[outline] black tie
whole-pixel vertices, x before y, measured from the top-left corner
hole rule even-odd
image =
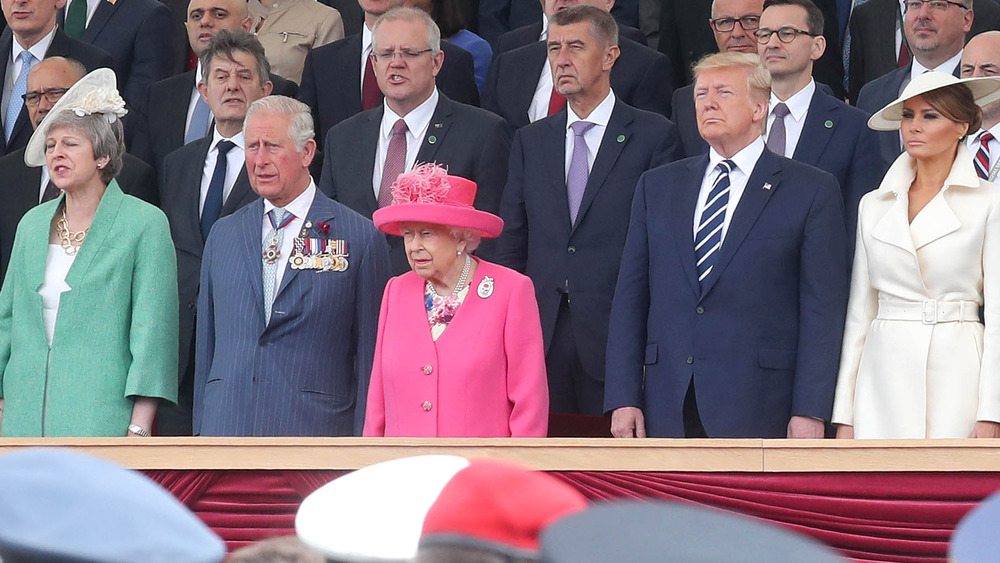
[[[217,161],[202,210],[201,221],[201,228],[203,239],[206,239],[212,227],[221,215],[223,204],[223,198],[224,184],[227,173],[227,154],[235,145],[232,141],[222,140],[216,145],[217,153]]]

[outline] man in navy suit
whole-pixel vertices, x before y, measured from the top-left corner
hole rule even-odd
[[[541,0],[543,10],[543,14],[540,20],[534,23],[513,29],[501,35],[496,41],[493,51],[494,58],[505,52],[540,41],[545,41],[547,37],[550,18],[556,11],[581,4],[594,6],[612,12],[617,4],[616,0]],[[626,38],[645,46],[647,42],[644,34],[634,27],[618,24],[620,38]]]
[[[943,4],[943,9],[933,7],[926,1],[912,0],[907,2],[902,26],[905,39],[913,55],[910,63],[866,84],[861,90],[857,100],[857,107],[869,114],[873,114],[897,98],[912,78],[928,71],[939,71],[959,75],[960,63],[966,35],[973,25],[974,15],[971,0],[956,0]],[[884,170],[888,168],[903,151],[899,131],[878,132]]]
[[[634,109],[617,99],[610,86],[610,73],[618,54],[615,20],[604,11],[588,6],[577,6],[555,13],[549,22],[548,53],[558,91],[567,98],[566,110],[520,129],[515,136],[509,176],[500,207],[505,229],[498,242],[498,262],[530,275],[535,287],[545,340],[550,403],[552,412],[603,415],[605,356],[610,308],[635,185],[642,172],[681,157],[677,128],[661,115]]]
[[[758,51],[772,78],[768,123],[767,145],[772,152],[819,168],[834,175],[841,188],[849,241],[853,244],[856,226],[858,205],[862,196],[878,186],[884,173],[876,133],[867,127],[869,115],[821,91],[812,77],[814,62],[822,56],[827,43],[822,35],[824,25],[823,13],[809,0],[766,0],[759,28],[755,33],[758,40]]]
[[[308,171],[316,147],[309,107],[284,96],[268,96],[251,104],[245,123],[246,165],[252,188],[263,198],[216,222],[205,245],[198,305],[194,416],[194,434],[230,436],[320,436],[361,435],[368,385],[374,352],[381,295],[390,273],[385,239],[368,220],[319,192]]]
[[[151,83],[169,77],[179,65],[175,59],[178,50],[174,46],[175,38],[169,9],[157,0],[99,0],[95,3],[84,0],[71,0],[67,5],[64,20],[66,29],[70,29],[75,10],[72,4],[79,2],[87,3],[85,25],[77,37],[82,41],[108,52],[115,60],[115,70],[123,97],[129,106],[143,113],[147,89]],[[126,120],[126,140],[131,142],[134,121]]]
[[[847,244],[840,193],[834,176],[767,151],[760,134],[767,116],[769,78],[755,54],[721,53],[704,59],[695,69],[695,96],[699,130],[711,147],[709,154],[655,168],[642,176],[637,187],[611,315],[607,362],[605,409],[612,413],[612,433],[618,437],[695,437],[822,438],[832,407],[848,293]]]
[[[245,31],[221,31],[201,50],[200,65],[205,67],[208,79],[199,83],[200,93],[215,117],[214,126],[207,136],[183,146],[166,156],[160,173],[160,194],[161,206],[169,221],[177,256],[179,300],[179,389],[177,405],[159,409],[158,430],[159,435],[192,435],[191,418],[193,394],[196,310],[204,241],[217,218],[229,215],[258,198],[251,189],[245,166],[245,141],[242,130],[247,110],[251,103],[273,91],[268,77],[269,66],[264,49],[256,37]]]
[[[14,92],[17,83],[22,74],[26,78],[29,70],[45,57],[58,56],[74,59],[82,64],[88,72],[101,67],[112,67],[115,61],[107,52],[71,38],[56,26],[57,13],[66,0],[2,0],[3,14],[9,26],[0,33],[0,76],[5,77],[0,106],[0,123],[4,127],[0,139],[0,156],[11,153],[25,146],[33,131],[28,114],[21,97],[25,92],[23,87]],[[22,59],[30,54],[31,59],[26,69]]]

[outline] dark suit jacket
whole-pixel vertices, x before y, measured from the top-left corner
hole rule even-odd
[[[183,146],[174,151],[164,160],[159,177],[159,187],[161,207],[169,221],[177,258],[180,314],[179,319],[179,383],[183,382],[192,349],[201,265],[204,243],[201,233],[200,212],[200,190],[205,161],[213,138],[209,136]],[[259,198],[250,187],[246,170],[244,166],[223,206],[221,216],[226,216]]]
[[[178,51],[173,44],[176,38],[172,31],[171,10],[156,0],[118,0],[114,3],[105,0],[100,2],[80,40],[107,51],[114,58],[119,90],[129,106],[143,114],[147,90],[150,84],[170,76],[178,66],[175,60]],[[131,139],[132,122],[125,119],[127,137]]]
[[[311,50],[305,60],[302,80],[299,88],[298,99],[310,106],[313,112],[317,142],[322,143],[322,138],[330,128],[348,118],[361,112],[361,33]],[[440,46],[445,55],[444,62],[436,80],[439,90],[454,101],[479,106],[479,91],[474,79],[474,62],[471,54],[462,48],[443,41]]]
[[[105,51],[69,37],[58,28],[46,53],[46,57],[53,56],[59,56],[71,58],[83,64],[89,72],[97,68],[106,67],[111,69],[114,65],[114,59]],[[27,109],[23,107],[13,128],[9,144],[1,133],[0,136],[0,155],[8,154],[18,149],[25,147],[33,132],[28,116]],[[11,58],[13,36],[10,28],[5,28],[0,35],[0,77],[7,73],[7,63]],[[5,114],[5,107],[0,113],[0,124],[2,124]]]
[[[39,199],[42,174],[40,167],[28,167],[24,162],[24,148],[0,158],[0,178],[2,178],[2,204],[0,204],[0,284],[2,284],[10,259],[17,225],[23,215],[29,210],[39,204]],[[116,179],[124,192],[155,205],[158,201],[155,175],[153,170],[141,160],[126,153],[123,157],[123,169]]]
[[[649,169],[682,158],[682,153],[676,126],[660,115],[634,109],[617,100],[591,171],[575,224],[571,226],[567,198],[564,164],[567,114],[566,110],[520,129],[516,134],[511,153],[511,165],[501,207],[504,231],[497,244],[497,262],[531,276],[534,284],[547,351],[551,342],[562,295],[567,292],[571,297],[571,319],[576,345],[583,368],[595,380],[604,380],[608,322],[634,189],[639,176]]]
[[[264,324],[261,246],[264,203],[262,198],[215,223],[205,247],[198,305],[194,416],[194,434],[206,436],[331,436],[362,434],[368,385],[374,353],[381,296],[389,274],[385,238],[371,222],[317,191],[306,219],[312,223],[325,222],[330,226],[328,238],[346,241],[349,265],[346,271],[318,273],[287,268],[275,297],[270,321]]]
[[[455,102],[441,94],[416,159],[416,163],[434,162],[448,166],[448,173],[477,182],[475,208],[498,214],[502,190],[506,181],[510,138],[509,131],[502,120],[484,110]],[[329,131],[325,145],[323,171],[319,186],[321,191],[367,218],[378,208],[372,181],[384,105],[343,121]],[[389,245],[393,276],[410,270],[400,237],[389,236]],[[489,259],[493,241],[485,240],[477,253]]]
[[[611,315],[606,376],[605,410],[633,406],[643,409],[648,437],[684,437],[683,401],[690,382],[694,380],[699,414],[710,437],[784,437],[791,415],[830,418],[837,374],[848,292],[847,242],[838,187],[833,177],[812,167],[774,155],[765,149],[734,212],[712,273],[699,285],[695,260],[693,222],[699,189],[708,164],[707,154],[649,170],[638,182]]]
[[[494,59],[483,93],[483,107],[501,116],[515,129],[525,126],[530,122],[527,113],[544,65],[548,65],[546,45],[537,41],[532,44],[504,53]],[[665,55],[623,38],[619,43],[621,54],[611,71],[610,78],[612,88],[617,98],[629,105],[669,117],[673,82],[670,61]]]
[[[184,145],[184,138],[191,93],[197,82],[196,70],[191,70],[157,82],[149,87],[146,105],[150,110],[138,120],[132,152],[145,160],[159,172],[167,155]],[[272,74],[270,78],[274,86],[271,94],[293,97],[297,94],[297,84]]]
[[[872,114],[877,112],[897,98],[909,80],[912,64],[893,71],[867,84],[862,88],[857,100],[857,107],[863,111]],[[880,149],[882,160],[882,172],[886,171],[902,152],[901,140],[898,131],[883,131],[876,133],[879,139]],[[960,65],[957,65],[952,73],[957,77],[960,73]]]
[[[853,104],[858,104],[861,90],[864,85],[897,69],[897,57],[895,47],[895,27],[898,16],[898,2],[894,0],[871,0],[854,8],[850,18],[851,50],[849,56],[849,82],[848,95]],[[1000,8],[994,0],[973,0],[974,17],[972,29],[966,36],[966,42],[977,34],[987,30],[1000,29]]]
[[[349,36],[360,32],[364,21],[364,13],[356,0],[319,0],[323,3],[339,11],[342,19],[345,36]]]
[[[542,31],[542,22],[536,22],[536,23],[518,28],[505,33],[497,39],[493,54],[495,59],[501,53],[534,43],[539,41],[539,37]],[[645,35],[636,28],[619,24],[619,38],[629,39],[645,46],[647,43]]]
[[[479,0],[479,25],[478,34],[492,44],[504,33],[528,25],[540,22],[543,15],[540,3],[536,0]],[[617,0],[610,13],[620,23],[634,28],[638,26],[638,0]]]
[[[715,37],[709,23],[711,16],[712,0],[662,0],[660,19],[658,50],[668,56],[673,64],[673,73],[677,87],[691,83],[692,79],[691,67],[704,56],[717,51]]]

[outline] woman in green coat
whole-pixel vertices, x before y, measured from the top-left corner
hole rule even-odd
[[[25,162],[32,166],[47,165],[51,182],[65,194],[28,212],[18,225],[8,273],[0,294],[0,436],[148,436],[159,400],[175,401],[177,392],[177,292],[175,254],[165,216],[156,208],[122,192],[113,177],[121,170],[124,149],[121,118],[126,113],[111,70],[101,68],[78,81],[51,110],[34,133],[25,151]]]

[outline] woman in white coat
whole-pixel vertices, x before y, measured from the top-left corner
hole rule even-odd
[[[856,251],[833,418],[840,438],[941,438],[1000,437],[1000,187],[979,178],[963,139],[981,126],[981,106],[1000,98],[1000,78],[958,79],[946,73],[931,72],[913,79],[898,99],[875,114],[868,123],[873,130],[900,130],[905,150],[888,171],[879,188],[863,197],[859,207]]]

